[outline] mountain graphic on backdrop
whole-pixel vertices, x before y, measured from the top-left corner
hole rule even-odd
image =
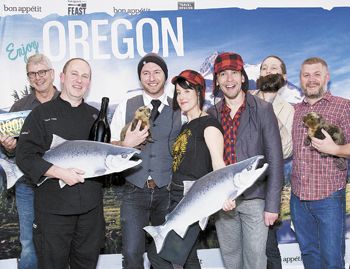
[[[213,76],[214,62],[219,53],[216,51],[212,53],[212,54],[205,58],[199,69],[199,73],[205,78],[206,86],[206,99],[204,105],[206,109],[214,103],[214,97],[212,93],[213,89]],[[301,89],[292,83],[287,80],[287,84],[278,91],[284,99],[290,103],[293,104],[301,102],[303,95]],[[255,82],[259,75],[260,71],[260,63],[255,65],[251,64],[245,64],[244,67],[249,79],[249,89],[256,89],[256,82]],[[142,89],[138,88],[127,90],[127,94],[130,96],[134,96],[142,93]],[[218,98],[215,102],[219,100]]]
[[[199,71],[205,79],[206,83],[206,93],[207,91],[206,97],[209,101],[213,99],[212,92],[212,83],[213,79],[214,61],[219,53],[217,51],[206,57],[204,61],[200,67]],[[286,85],[279,90],[280,95],[287,101],[293,104],[301,102],[303,95],[301,89],[292,83],[287,81]],[[249,64],[245,64],[244,67],[249,79],[249,89],[251,90],[256,89],[256,80],[259,76],[260,70],[260,63],[255,65]],[[209,102],[212,103],[214,102]]]

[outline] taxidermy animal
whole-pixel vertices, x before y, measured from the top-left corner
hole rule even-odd
[[[303,117],[303,121],[304,125],[308,128],[307,136],[304,141],[304,146],[309,146],[311,143],[311,136],[320,139],[324,139],[325,137],[321,130],[324,129],[331,136],[333,140],[336,144],[341,145],[345,144],[345,137],[343,132],[341,128],[333,124],[328,123],[321,115],[315,112],[310,112]],[[339,157],[331,156],[335,158],[335,162],[337,166],[341,171],[347,168],[345,159]],[[324,153],[320,153],[322,157],[328,157],[332,155]]]
[[[135,112],[135,114],[133,120],[125,125],[122,130],[120,136],[122,142],[125,138],[126,132],[130,125],[131,123],[131,131],[135,130],[136,127],[139,120],[141,121],[141,125],[140,130],[143,130],[147,125],[148,129],[150,126],[150,121],[151,109],[146,106],[140,106]],[[150,130],[149,130],[149,134],[145,142],[141,144],[146,144],[146,142],[154,142],[151,135]]]

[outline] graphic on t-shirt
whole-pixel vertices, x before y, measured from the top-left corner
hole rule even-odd
[[[189,138],[190,136],[191,138],[192,134],[191,130],[187,129],[185,129],[178,137],[175,142],[173,146],[173,172],[176,172],[180,165],[183,159],[186,149]]]

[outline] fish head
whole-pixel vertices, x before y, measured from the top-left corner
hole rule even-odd
[[[111,154],[107,155],[105,162],[105,164],[110,173],[120,172],[133,167],[141,163],[143,161],[137,155],[141,152],[138,150],[133,148],[121,147],[117,147],[117,149]]]
[[[259,164],[260,160],[261,160],[265,157],[261,155],[257,156],[253,157],[246,160],[242,161],[242,164],[244,168],[239,172],[234,175],[233,182],[235,188],[240,190],[241,189],[246,189],[252,185],[266,170],[269,164],[265,163],[261,168],[257,168]]]
[[[245,166],[246,167],[242,170],[244,171],[247,170],[245,171],[250,171],[256,169],[258,167],[260,160],[264,159],[264,156],[262,155],[258,155],[253,157],[252,157],[245,160],[243,162]]]

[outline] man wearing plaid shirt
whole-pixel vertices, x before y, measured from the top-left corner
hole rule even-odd
[[[310,112],[315,112],[321,115],[330,123],[342,127],[348,144],[350,137],[350,101],[339,97],[332,96],[327,89],[329,78],[327,63],[319,58],[309,58],[302,63],[300,75],[300,83],[305,95],[304,101],[296,105],[292,131],[293,147],[293,167],[291,180],[292,190],[290,206],[291,206],[291,217],[294,224],[296,235],[301,251],[305,269],[334,268],[344,269],[345,241],[345,189],[348,169],[340,170],[333,161],[334,157],[321,157],[319,151],[311,146],[305,146],[304,141],[307,134],[307,130],[302,121],[303,116]]]
[[[266,248],[266,243],[268,231],[268,226],[273,224],[278,217],[280,202],[283,174],[283,166],[282,149],[278,123],[271,104],[246,92],[248,88],[248,79],[241,56],[235,53],[227,53],[218,54],[214,64],[214,74],[213,85],[215,94],[221,90],[225,98],[207,111],[221,122],[224,132],[224,159],[227,164],[235,163],[257,155],[264,155],[265,161],[270,165],[266,175],[261,176],[254,185],[246,190],[236,201],[236,207],[232,210],[233,206],[225,206],[217,215],[216,226],[221,252],[226,268],[253,269],[262,269],[267,267]]]

